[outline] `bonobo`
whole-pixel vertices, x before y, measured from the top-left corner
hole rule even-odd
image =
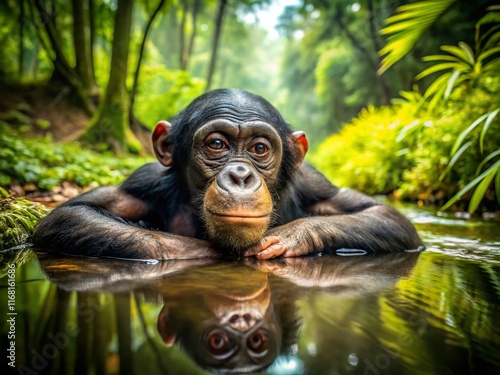
[[[119,186],[98,188],[73,199],[56,208],[37,225],[32,239],[36,247],[56,252],[97,257],[180,259],[231,256],[255,256],[260,259],[300,256],[316,252],[340,249],[360,249],[371,252],[398,251],[420,247],[421,242],[412,224],[397,211],[358,192],[333,186],[323,175],[310,166],[302,163],[308,148],[308,140],[302,131],[293,131],[274,107],[261,97],[237,89],[218,89],[197,98],[170,122],[160,121],[151,135],[158,163],[144,164]]]

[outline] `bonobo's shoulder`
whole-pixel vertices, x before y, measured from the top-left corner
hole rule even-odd
[[[143,165],[135,171],[119,186],[120,190],[137,197],[144,197],[145,194],[154,194],[164,189],[170,168],[165,167],[158,162],[154,162]]]
[[[156,178],[161,175],[163,174],[170,169],[170,168],[163,166],[161,163],[157,162],[152,162],[144,165],[135,170],[129,177],[128,179],[130,179],[136,177],[153,176]]]
[[[328,180],[324,175],[309,164],[303,163],[296,173],[295,178],[294,185],[299,191],[309,195],[314,195],[318,200],[327,199],[336,195],[339,189]]]

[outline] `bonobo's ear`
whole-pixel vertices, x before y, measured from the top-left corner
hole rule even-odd
[[[168,347],[172,346],[175,342],[176,338],[176,333],[172,332],[171,325],[168,321],[169,320],[168,313],[168,308],[164,305],[158,317],[157,325],[157,329],[164,342]]]
[[[308,150],[308,139],[303,131],[297,131],[293,132],[291,136],[292,146],[294,148],[296,157],[296,168],[298,169],[302,163],[306,154]]]
[[[172,125],[166,121],[160,121],[156,126],[153,132],[152,137],[153,146],[156,156],[160,163],[167,167],[171,166],[173,159],[173,148],[169,138],[172,129]]]

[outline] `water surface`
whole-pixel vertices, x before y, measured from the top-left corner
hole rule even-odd
[[[500,223],[475,220],[461,220],[412,207],[401,207],[402,211],[412,219],[428,248],[425,252],[347,257],[323,256],[265,261],[216,262],[212,261],[141,262],[80,258],[64,258],[26,252],[3,255],[1,286],[1,362],[8,373],[31,374],[199,374],[215,372],[254,372],[266,374],[500,374]],[[9,265],[18,265],[8,274]]]

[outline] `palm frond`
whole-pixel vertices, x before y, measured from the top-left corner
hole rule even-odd
[[[382,61],[378,74],[382,74],[393,65],[404,57],[410,51],[420,38],[430,27],[450,6],[455,0],[426,0],[401,6],[397,8],[397,13],[386,20],[386,27],[380,31],[382,35],[388,35],[388,41],[379,53],[385,56]]]

